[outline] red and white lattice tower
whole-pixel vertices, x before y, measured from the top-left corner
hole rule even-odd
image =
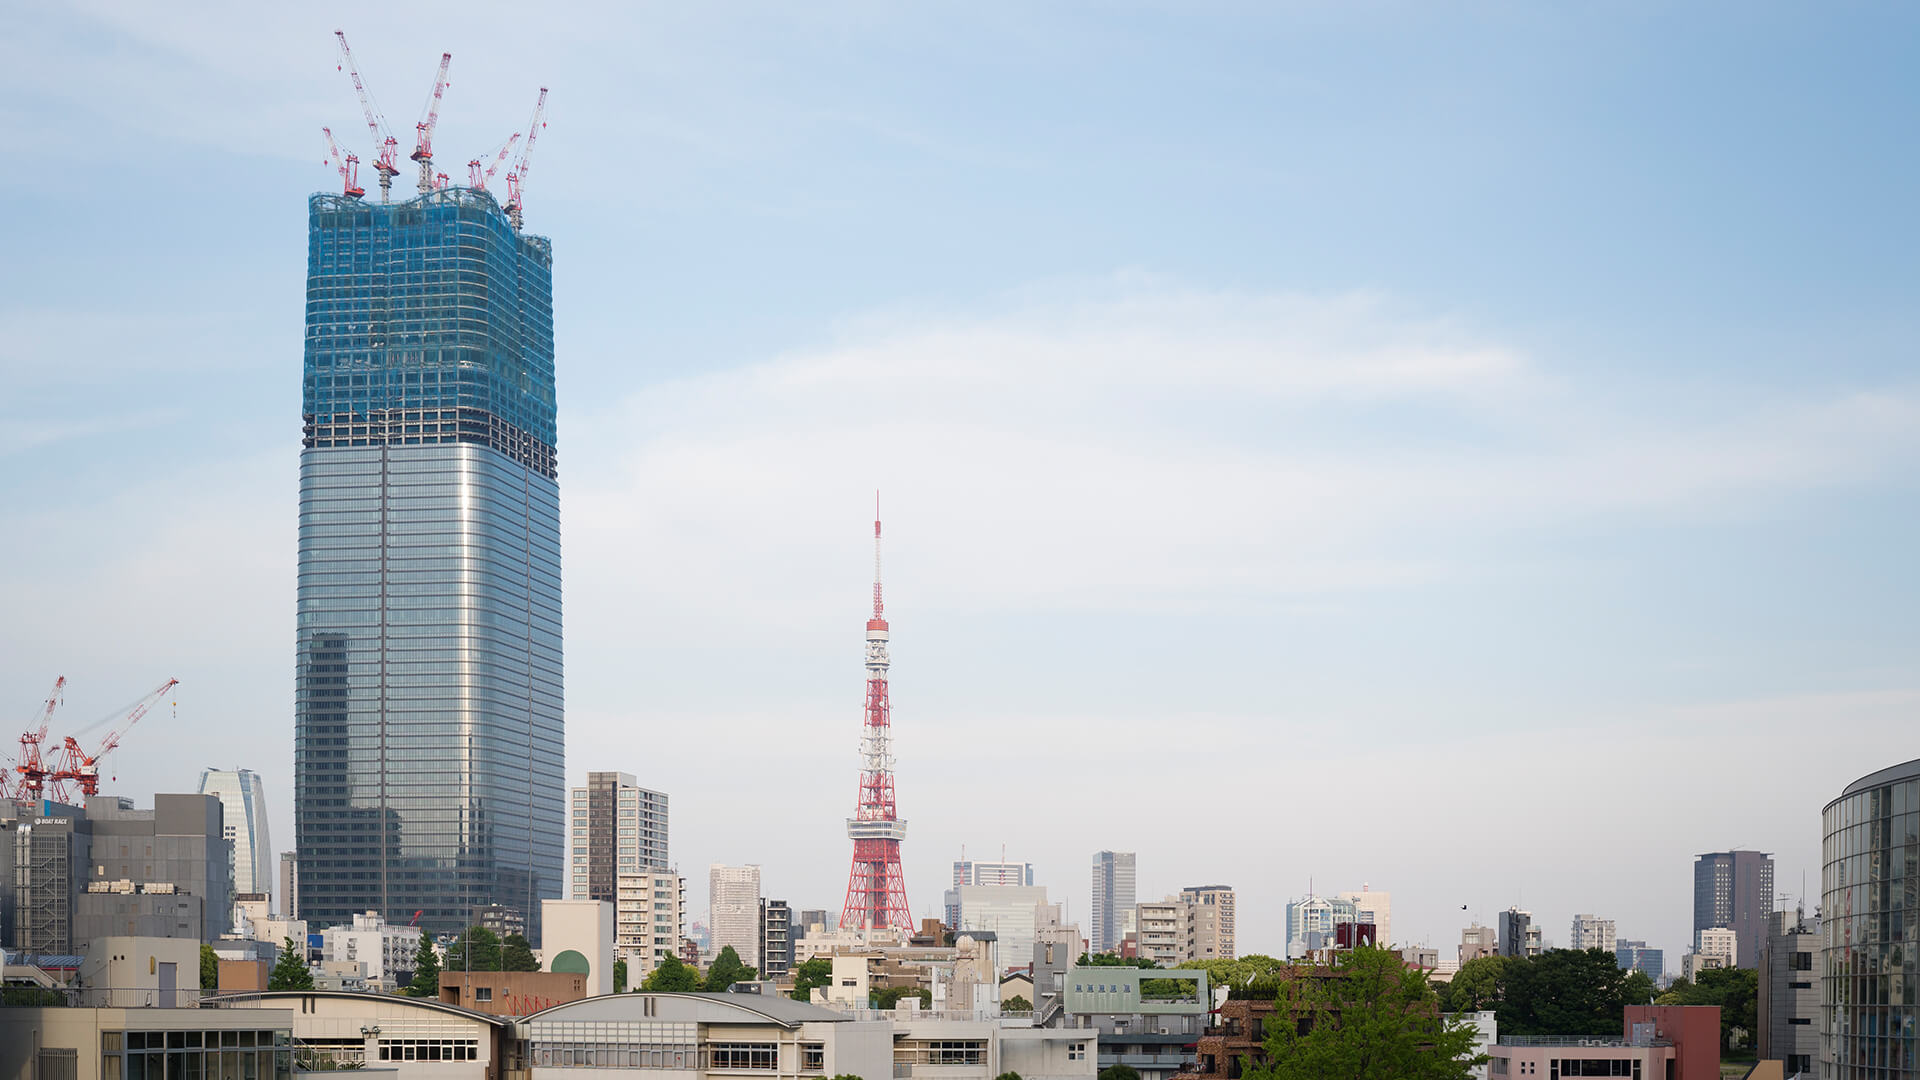
[[[876,494],[875,561],[872,616],[866,627],[867,686],[862,754],[862,770],[857,813],[846,825],[854,846],[850,875],[840,923],[841,928],[867,931],[891,928],[910,931],[912,926],[899,850],[907,822],[897,819],[890,739],[888,628],[883,612],[880,558],[881,527]]]

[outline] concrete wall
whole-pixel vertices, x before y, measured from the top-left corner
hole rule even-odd
[[[616,948],[615,905],[611,902],[594,900],[578,901],[542,899],[542,939],[541,958],[543,971],[554,971],[554,962],[567,952],[575,952],[586,959],[589,997],[613,993],[613,970]]]

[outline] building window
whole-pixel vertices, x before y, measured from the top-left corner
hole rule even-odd
[[[1791,969],[1798,971],[1812,971],[1812,952],[1794,952],[1792,958]]]
[[[1787,1022],[1791,1025],[1811,1025],[1811,1018],[1805,1017],[1790,1017]]]
[[[1086,1060],[1086,1045],[1083,1041],[1068,1044],[1068,1059],[1072,1061]]]
[[[709,1048],[709,1068],[715,1070],[731,1070],[776,1071],[778,1066],[776,1043],[714,1043]]]
[[[491,1003],[493,995],[493,987],[478,987],[474,989],[474,1001],[477,1003]]]
[[[801,1051],[801,1060],[800,1071],[804,1073],[821,1073],[825,1071],[824,1058],[824,1043],[802,1043],[800,1047]]]

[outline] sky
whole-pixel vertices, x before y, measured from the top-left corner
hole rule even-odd
[[[957,856],[1020,859],[1085,928],[1094,850],[1136,850],[1142,899],[1216,881],[1238,888],[1241,951],[1280,952],[1288,898],[1368,887],[1393,893],[1394,939],[1453,949],[1463,926],[1519,904],[1564,946],[1573,914],[1594,912],[1677,958],[1691,936],[1692,856],[1737,847],[1773,851],[1783,900],[1818,904],[1820,808],[1854,778],[1917,755],[1920,490],[1918,12],[1908,5],[920,3],[333,6],[71,4],[15,10],[0,46],[8,242],[0,248],[0,706],[25,724],[57,675],[70,679],[56,732],[104,718],[170,676],[182,683],[109,760],[117,792],[190,791],[207,765],[262,772],[276,848],[291,848],[291,709],[305,199],[335,186],[319,127],[373,156],[331,33],[344,28],[393,128],[411,126],[443,49],[455,56],[435,148],[456,167],[524,127],[539,86],[552,91],[526,188],[528,230],[553,238],[566,610],[567,776],[617,769],[672,797],[672,851],[703,918],[708,863],[760,863],[767,895],[837,909],[845,889],[856,787],[873,493],[883,491],[898,785],[913,910],[934,915]]]

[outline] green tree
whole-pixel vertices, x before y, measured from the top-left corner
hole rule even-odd
[[[1620,1031],[1625,1001],[1625,974],[1612,953],[1597,948],[1585,950],[1555,949],[1530,958],[1511,958],[1504,967],[1496,1013],[1502,1035],[1573,1037],[1617,1035]]]
[[[1440,996],[1444,1011],[1459,1013],[1494,1009],[1500,999],[1507,958],[1495,955],[1472,958],[1460,966]]]
[[[440,967],[438,955],[428,934],[423,931],[416,952],[414,974],[406,992],[411,996],[423,998],[437,998],[439,993],[439,983]]]
[[[1079,959],[1078,966],[1085,967],[1116,967],[1157,968],[1157,963],[1147,958],[1125,958],[1112,953],[1089,954],[1083,953]]]
[[[1138,1070],[1121,1062],[1099,1071],[1097,1080],[1140,1080]]]
[[[1628,1005],[1643,1005],[1652,1003],[1655,997],[1655,985],[1652,979],[1640,970],[1629,970],[1623,980],[1623,1002]]]
[[[613,973],[614,993],[625,992],[628,980],[628,968],[627,961],[623,958],[615,961]]]
[[[1022,1080],[1021,1075],[1014,1071],[1007,1071],[998,1075],[994,1080]]]
[[[203,991],[212,992],[218,990],[219,957],[210,945],[203,943],[199,952],[200,970],[200,986]]]
[[[852,1074],[837,1074],[829,1080],[863,1080],[862,1077]]]
[[[823,957],[817,957],[803,962],[792,969],[794,987],[790,996],[797,1000],[811,1001],[810,992],[813,988],[831,985],[832,978],[832,964],[830,959]]]
[[[696,970],[685,964],[675,954],[667,953],[657,968],[646,976],[640,988],[645,991],[666,992],[695,992],[701,989],[700,979]]]
[[[1721,967],[1700,972],[1697,982],[1690,983],[1683,979],[1677,979],[1657,1001],[1663,1005],[1718,1005],[1721,1010],[1721,1040],[1723,1054],[1747,1043],[1757,1028],[1757,970]],[[1743,1032],[1747,1039],[1739,1038]]]
[[[704,989],[709,992],[725,992],[736,982],[751,981],[757,978],[756,969],[745,966],[732,946],[724,946],[710,967],[706,979]]]
[[[297,950],[291,937],[283,939],[282,953],[269,975],[268,989],[276,991],[289,990],[312,990],[314,985],[311,973],[304,959],[304,948]]]
[[[930,990],[916,987],[888,987],[873,991],[870,995],[870,1007],[878,1009],[891,1009],[896,1007],[901,999],[910,996],[919,999],[923,1008],[930,1008],[932,999]]]
[[[530,944],[522,934],[512,933],[505,938],[500,947],[500,970],[511,972],[535,972],[540,970],[540,965],[533,955]]]
[[[1350,1080],[1468,1080],[1474,1066],[1487,1059],[1473,1053],[1476,1031],[1471,1025],[1443,1017],[1434,990],[1420,971],[1407,967],[1394,952],[1370,946],[1339,954],[1332,973],[1288,980],[1280,986],[1278,1013],[1297,1018],[1298,1023],[1276,1022],[1267,1024],[1266,1062],[1248,1066],[1244,1074],[1250,1080],[1321,1080],[1330,1076]]]
[[[1003,1011],[1011,1013],[1028,1013],[1032,1011],[1033,1005],[1022,995],[1016,995],[1002,1003]]]
[[[481,926],[471,926],[449,947],[445,967],[446,971],[503,971],[500,939],[490,930]]]

